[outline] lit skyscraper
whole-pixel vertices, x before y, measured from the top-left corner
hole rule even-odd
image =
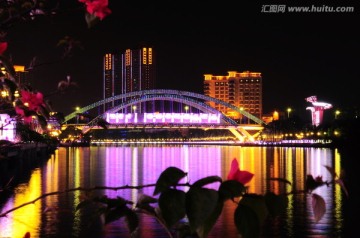
[[[246,111],[259,118],[262,118],[262,78],[261,73],[256,72],[244,71],[245,72],[228,71],[228,76],[215,76],[211,74],[204,74],[204,95],[212,97],[224,101]],[[242,116],[237,112],[230,109],[224,106],[211,102],[210,105],[223,113],[230,118],[237,120],[241,120]]]
[[[126,49],[125,52],[112,54],[112,53],[105,54],[104,58],[103,75],[103,81],[104,89],[103,93],[104,99],[125,93],[143,90],[154,89],[156,81],[155,61],[153,48],[149,47],[143,47],[140,49]],[[104,106],[104,111],[120,104],[123,100],[119,100],[114,102],[109,103]]]
[[[30,82],[29,83],[29,78],[28,71],[25,70],[25,66],[18,65],[14,65],[15,75],[15,79],[18,84],[24,86],[24,85],[28,85]]]

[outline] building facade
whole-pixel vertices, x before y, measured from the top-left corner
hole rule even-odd
[[[156,77],[156,66],[153,48],[149,47],[143,47],[139,49],[127,49],[122,53],[108,53],[104,55],[103,70],[103,89],[104,87],[103,95],[104,99],[118,95],[136,91],[144,90],[155,89]],[[104,112],[111,108],[120,104],[127,99],[123,99],[107,103],[104,107]],[[145,105],[143,105],[137,109],[139,110]]]
[[[239,109],[247,111],[258,118],[262,118],[262,78],[261,73],[257,72],[243,71],[245,72],[229,71],[227,76],[215,76],[211,74],[204,74],[204,95],[212,97],[223,101],[233,105]],[[249,123],[241,114],[222,105],[217,104],[213,101],[208,104],[220,111],[227,116],[241,123]]]
[[[25,66],[19,65],[14,65],[15,75],[15,79],[18,84],[19,85],[26,86],[30,84],[29,76],[29,72],[25,70]]]

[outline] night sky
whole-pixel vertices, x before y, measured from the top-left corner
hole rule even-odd
[[[79,89],[70,91],[65,94],[52,96],[48,99],[53,103],[54,110],[62,112],[66,115],[74,110],[76,106],[83,107],[102,99],[102,62],[104,53],[117,51],[122,52],[126,49],[137,47],[142,44],[152,46],[156,52],[158,88],[185,90],[202,93],[204,74],[227,75],[228,71],[249,71],[261,72],[263,77],[263,111],[268,114],[275,109],[285,111],[287,107],[292,107],[295,113],[310,115],[305,109],[310,104],[305,101],[306,97],[316,95],[319,101],[331,103],[336,108],[359,106],[359,30],[357,26],[360,14],[353,1],[322,2],[286,1],[267,1],[249,4],[238,1],[202,1],[166,1],[161,5],[152,1],[131,1],[109,0],[113,13],[91,29],[88,29],[81,10],[55,16],[51,19],[42,19],[29,23],[16,25],[11,28],[7,36],[9,47],[7,52],[11,57],[14,63],[27,66],[35,55],[37,64],[43,64],[32,71],[32,82],[35,87],[46,94],[55,90],[59,81],[64,80],[68,74],[79,85]],[[285,4],[289,6],[309,6],[313,5],[346,6],[355,6],[355,13],[267,13],[261,12],[263,5],[274,5]],[[74,49],[72,57],[59,61],[63,53],[61,48],[56,46],[57,42],[66,35],[81,41],[83,49]]]

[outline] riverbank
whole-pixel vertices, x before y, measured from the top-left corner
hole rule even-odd
[[[3,143],[0,147],[0,191],[4,192],[9,191],[21,181],[28,176],[30,176],[32,170],[39,167],[50,158],[57,148],[44,143]]]

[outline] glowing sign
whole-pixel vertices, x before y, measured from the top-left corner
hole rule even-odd
[[[106,121],[112,124],[123,124],[127,123],[142,124],[153,124],[151,123],[159,124],[163,123],[165,124],[169,123],[184,124],[219,124],[221,119],[221,114],[196,113],[142,113],[144,114],[138,113],[106,113]]]
[[[322,102],[318,102],[317,100],[317,96],[312,96],[305,98],[306,101],[312,103],[312,107],[307,107],[306,109],[311,111],[312,123],[312,125],[317,126],[318,126],[322,123],[323,117],[323,111],[328,109],[332,108],[332,105],[330,103]]]

